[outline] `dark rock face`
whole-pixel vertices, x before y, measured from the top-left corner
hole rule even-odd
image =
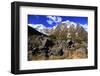
[[[32,53],[32,55],[35,55],[39,53],[39,48],[33,48]]]
[[[49,48],[45,47],[40,49],[42,50],[40,51],[44,51],[41,53],[44,53],[44,55],[47,59],[49,56]]]
[[[67,40],[67,48],[71,48],[74,47],[74,42],[71,40]]]
[[[46,37],[44,41],[42,41],[43,48],[44,47],[52,47],[54,45],[53,41],[47,38]]]

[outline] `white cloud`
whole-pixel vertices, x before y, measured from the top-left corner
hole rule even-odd
[[[53,22],[58,23],[62,21],[62,18],[57,16],[47,16],[47,18],[48,18],[53,21]]]
[[[56,22],[61,22],[62,20],[62,18],[61,17],[57,17],[56,20]]]
[[[52,20],[47,20],[48,24],[51,24],[49,25],[53,24],[53,21]]]

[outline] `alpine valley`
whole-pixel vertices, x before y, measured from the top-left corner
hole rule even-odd
[[[35,25],[29,24],[28,25],[28,59],[29,61],[34,60],[50,60],[67,59],[79,59],[88,58],[88,49],[87,51],[88,47],[87,45],[88,43],[88,34],[87,27],[84,27],[79,23],[72,22],[68,20],[66,21],[64,21],[52,27],[45,27],[44,25],[40,24]]]

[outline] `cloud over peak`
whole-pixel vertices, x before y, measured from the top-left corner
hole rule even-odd
[[[50,24],[55,23],[60,23],[62,20],[62,18],[58,16],[47,16],[48,20],[46,21]]]

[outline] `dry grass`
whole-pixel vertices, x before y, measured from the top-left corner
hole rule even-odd
[[[81,59],[88,58],[87,52],[86,54],[84,51],[79,51],[75,50],[77,51],[66,51],[65,50],[64,55],[60,56],[54,56],[52,55],[47,58],[45,56],[39,55],[32,56],[32,60],[53,60],[66,59]]]

